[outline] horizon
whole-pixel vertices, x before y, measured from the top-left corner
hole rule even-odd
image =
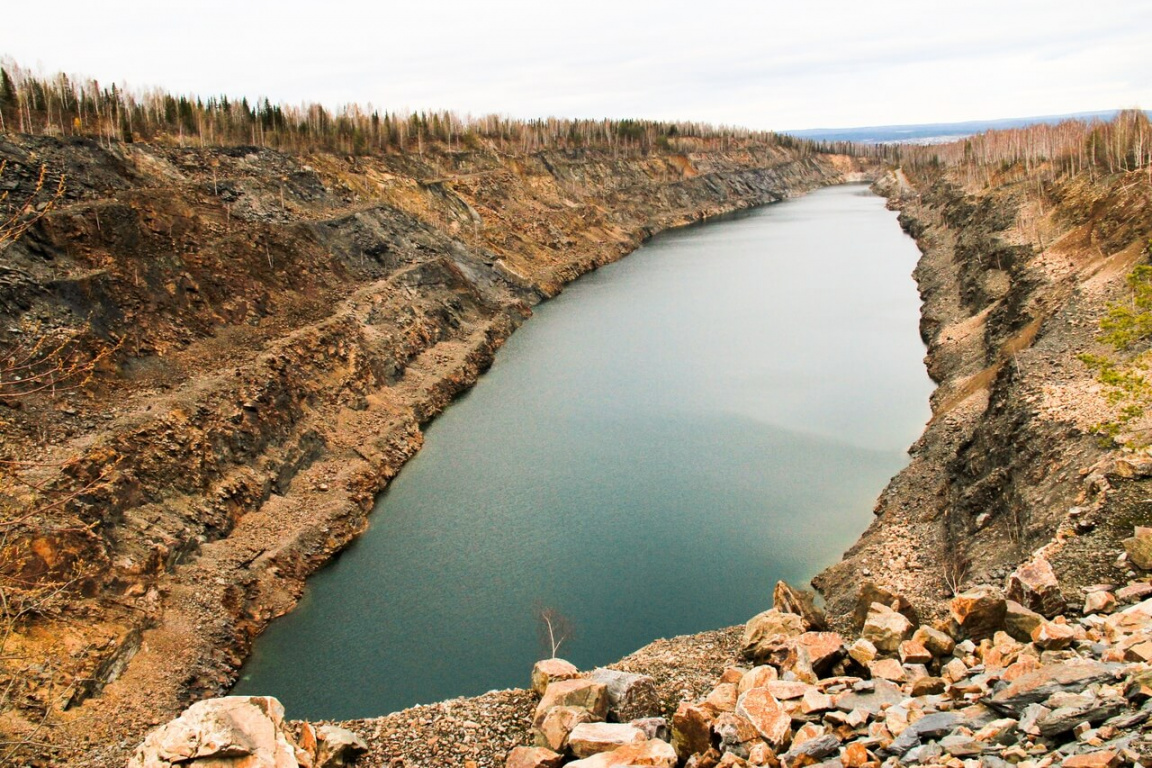
[[[892,0],[867,8],[837,0],[826,7],[819,23],[796,9],[728,0],[704,13],[694,6],[636,2],[624,7],[593,0],[579,13],[565,14],[512,0],[497,0],[480,14],[459,0],[444,0],[435,18],[410,7],[383,7],[344,0],[315,15],[304,3],[258,1],[237,6],[208,0],[193,14],[132,0],[113,0],[97,8],[71,0],[61,0],[49,15],[33,7],[14,7],[0,36],[0,51],[33,72],[64,73],[137,90],[157,88],[173,94],[269,100],[281,104],[317,103],[331,109],[356,103],[395,113],[447,110],[463,115],[497,114],[525,120],[549,117],[697,122],[775,132],[968,122],[1152,107],[1151,54],[1139,30],[1152,24],[1152,7],[1129,0],[1105,0],[1088,20],[1077,9],[1051,8],[1031,1],[1008,7],[985,0],[961,12],[928,12],[906,0]]]

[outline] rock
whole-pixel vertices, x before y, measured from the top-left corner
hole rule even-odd
[[[719,680],[720,683],[725,683],[738,684],[743,677],[749,670],[737,667],[726,667]]]
[[[932,662],[933,658],[933,654],[922,644],[914,640],[908,640],[901,643],[898,650],[899,657],[903,663],[910,664],[928,664]]]
[[[742,758],[748,759],[751,746],[760,742],[759,734],[753,725],[747,719],[733,713],[724,713],[717,718],[713,725],[713,732],[719,739],[719,748],[721,752],[731,752]]]
[[[863,627],[873,603],[879,603],[903,615],[915,626],[920,623],[916,612],[909,601],[900,595],[871,581],[867,581],[862,585],[858,594],[853,615],[853,627],[859,630]]]
[[[920,678],[912,682],[911,696],[918,697],[944,693],[947,688],[947,682],[943,678],[928,676]]]
[[[604,752],[579,760],[567,764],[567,768],[623,768],[627,766],[652,766],[656,768],[675,768],[677,761],[676,752],[671,745],[660,740],[650,740],[643,742],[626,745],[609,752]]]
[[[1039,737],[1040,733],[1038,722],[1052,711],[1048,708],[1038,703],[1031,703],[1026,706],[1021,713],[1019,721],[1019,729],[1026,734]]]
[[[596,720],[604,720],[607,715],[609,703],[607,688],[604,684],[586,679],[573,679],[549,683],[536,709],[533,724],[539,726],[550,709],[560,706],[584,708],[590,712]]]
[[[609,702],[608,714],[610,719],[620,722],[659,715],[661,709],[654,679],[644,675],[602,668],[598,668],[589,675],[588,679],[606,686]]]
[[[714,688],[704,700],[703,705],[709,707],[718,713],[723,712],[730,712],[734,711],[738,695],[738,686],[733,684],[723,683]]]
[[[790,767],[812,765],[838,752],[840,748],[840,741],[834,735],[826,734],[806,741],[790,750],[783,756],[784,763]]]
[[[876,647],[871,642],[864,638],[858,638],[848,649],[848,653],[851,658],[863,667],[868,667],[878,654]]]
[[[813,671],[819,676],[825,676],[845,654],[844,641],[840,634],[833,632],[806,632],[796,638],[796,644],[807,652],[808,661]]]
[[[802,697],[810,691],[815,690],[811,684],[795,681],[778,680],[776,681],[771,681],[764,686],[773,697],[779,701],[798,699]]]
[[[802,697],[800,708],[802,713],[807,714],[821,713],[830,710],[834,708],[834,703],[832,697],[816,690],[810,690]]]
[[[1118,714],[1125,708],[1123,700],[1115,699],[1090,700],[1079,705],[1059,707],[1037,719],[1037,727],[1043,737],[1052,738],[1071,731],[1081,723],[1099,724]]]
[[[1152,697],[1152,670],[1145,670],[1136,672],[1129,677],[1125,685],[1124,692],[1125,697],[1129,700],[1137,703],[1141,703]]]
[[[998,591],[988,587],[979,587],[956,596],[951,601],[950,612],[964,636],[974,640],[990,637],[997,631],[1004,628],[1007,609],[1005,600]]]
[[[357,757],[368,752],[369,748],[365,740],[358,735],[346,729],[331,725],[322,725],[316,728],[317,751],[314,768],[340,768],[348,764]]]
[[[693,754],[706,752],[711,745],[711,728],[717,714],[709,709],[683,701],[678,706],[672,721],[672,742],[678,755],[683,761]]]
[[[791,736],[791,719],[773,696],[765,688],[754,688],[739,697],[735,713],[749,720],[766,742],[774,749],[778,751],[787,744]]]
[[[942,666],[941,671],[941,675],[945,680],[955,683],[965,678],[968,674],[968,667],[959,659],[954,658]]]
[[[835,697],[836,708],[846,712],[852,712],[858,710],[871,715],[877,714],[886,707],[899,704],[905,697],[899,686],[887,681],[873,681],[870,690],[852,691]]]
[[[569,736],[572,730],[582,723],[594,722],[596,718],[590,711],[582,707],[555,706],[548,710],[540,724],[535,728],[534,743],[539,746],[561,753],[566,750]]]
[[[1098,614],[1109,614],[1114,611],[1117,605],[1117,599],[1110,591],[1103,590],[1088,593],[1085,598],[1085,602],[1082,611],[1085,615]]]
[[[1106,619],[1104,625],[1104,630],[1106,637],[1114,642],[1127,635],[1144,629],[1152,624],[1152,598],[1113,614]]]
[[[1116,591],[1116,597],[1119,602],[1126,604],[1137,601],[1141,601],[1152,596],[1152,583],[1144,582],[1133,582]]]
[[[192,705],[174,720],[151,732],[137,749],[128,764],[129,768],[168,768],[172,766],[195,766],[194,761],[220,763],[226,760],[244,758],[244,768],[294,768],[298,765],[295,745],[283,729],[284,711],[280,703],[272,697],[231,696],[200,701]]]
[[[576,758],[585,758],[603,752],[610,751],[627,744],[647,741],[645,734],[639,729],[631,725],[616,723],[581,723],[572,730],[568,738],[568,749]]]
[[[1006,609],[1004,621],[1004,630],[1014,639],[1021,642],[1031,642],[1031,632],[1043,622],[1043,617],[1014,601],[1008,600],[1006,604]]]
[[[941,739],[939,744],[943,751],[951,755],[955,758],[975,757],[983,753],[985,745],[969,736],[961,734],[952,734]]]
[[[778,581],[773,591],[773,607],[781,612],[799,615],[803,620],[805,629],[809,631],[824,631],[828,629],[827,619],[823,611],[815,605],[815,596],[813,592],[794,588],[783,581]]]
[[[658,739],[671,742],[671,730],[668,721],[662,717],[651,717],[633,720],[630,724],[642,731],[648,739]]]
[[[551,750],[541,747],[529,747],[519,746],[510,751],[505,762],[505,768],[559,768],[563,763],[563,756]]]
[[[895,682],[903,682],[906,677],[905,671],[899,661],[895,659],[881,659],[874,662],[869,669],[873,679],[880,679]]]
[[[873,644],[879,653],[894,653],[898,650],[900,643],[912,635],[913,625],[905,616],[894,610],[880,603],[873,603],[866,617],[862,632],[863,637]]]
[[[864,744],[858,741],[855,741],[848,744],[842,752],[840,758],[841,762],[845,768],[862,768],[872,761],[872,757]]]
[[[1098,750],[1066,757],[1061,764],[1061,768],[1115,768],[1121,764],[1120,756],[1114,750]]]
[[[1152,569],[1152,528],[1137,526],[1133,537],[1126,539],[1122,542],[1130,563],[1143,570]]]
[[[538,660],[533,667],[531,675],[531,688],[538,694],[543,695],[549,683],[564,680],[573,679],[579,676],[579,670],[573,665],[565,660],[557,658]]]
[[[767,665],[762,665],[754,668],[746,673],[741,679],[738,686],[738,695],[743,693],[752,688],[763,687],[769,682],[774,681],[778,679],[778,672],[774,667]]]
[[[1055,574],[1048,560],[1042,556],[1037,556],[1019,566],[1008,578],[1005,593],[1006,597],[1046,617],[1051,618],[1063,612],[1065,608],[1065,602]]]
[[[1062,691],[1081,691],[1090,685],[1112,680],[1120,667],[1114,664],[1083,660],[1045,665],[1038,670],[1020,677],[985,701],[989,707],[1004,714],[1019,716],[1027,705],[1043,701],[1053,694]]]
[[[945,658],[951,655],[955,647],[955,641],[947,634],[937,629],[927,626],[919,626],[913,634],[912,640],[924,646],[934,657]]]
[[[803,618],[795,614],[782,612],[776,609],[770,609],[754,617],[746,623],[742,638],[741,649],[744,656],[754,661],[759,661],[770,657],[779,650],[781,640],[798,636],[804,632]]]
[[[1032,641],[1043,650],[1061,650],[1071,645],[1075,638],[1075,631],[1070,626],[1045,621],[1035,628],[1032,633]]]

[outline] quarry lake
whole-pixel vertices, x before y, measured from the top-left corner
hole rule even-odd
[[[919,300],[911,274],[919,253],[882,200],[860,185],[845,185],[710,223],[658,235],[626,259],[577,280],[515,333],[477,386],[428,427],[426,444],[381,497],[366,534],[310,582],[300,605],[261,636],[234,692],[278,696],[292,718],[348,719],[387,713],[410,705],[506,687],[526,687],[533,661],[549,654],[538,639],[538,609],[549,606],[574,627],[558,654],[583,668],[612,662],[657,638],[734,625],[769,607],[776,579],[802,584],[841,555],[870,522],[874,499],[907,460],[906,450],[928,419],[929,382],[918,332]]]

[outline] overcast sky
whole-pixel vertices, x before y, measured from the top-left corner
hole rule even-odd
[[[571,2],[500,0],[375,1],[223,0],[100,0],[8,1],[0,18],[0,52],[24,66],[185,93],[262,97],[293,103],[316,101],[332,106],[354,101],[390,110],[448,108],[461,113],[542,116],[684,119],[776,130],[987,119],[1133,107],[1152,109],[1152,3],[1148,0],[965,0],[958,2],[879,0],[873,2],[745,0],[578,0]]]

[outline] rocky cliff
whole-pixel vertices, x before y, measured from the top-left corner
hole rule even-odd
[[[174,715],[190,702],[227,690],[253,639],[272,618],[292,609],[306,577],[363,530],[375,496],[421,444],[421,427],[474,381],[533,306],[582,273],[621,257],[655,231],[801,193],[860,171],[852,159],[764,143],[714,150],[699,145],[633,155],[594,150],[511,155],[487,150],[349,157],[285,153],[251,147],[213,148],[10,138],[0,143],[9,202],[33,194],[40,167],[65,178],[62,197],[41,203],[43,217],[4,253],[0,273],[0,312],[9,349],[29,342],[59,368],[79,370],[84,381],[66,380],[52,396],[4,389],[4,458],[15,461],[2,489],[14,514],[1,542],[6,594],[22,599],[7,637],[3,730],[51,763],[119,765],[149,726]]]
[[[847,616],[864,579],[896,587],[924,616],[941,616],[949,596],[971,585],[1002,584],[1014,567],[1038,554],[1051,561],[1069,603],[1083,601],[1082,588],[1099,583],[1119,583],[1133,575],[1120,542],[1152,519],[1142,478],[1147,474],[1147,418],[1134,412],[1117,435],[1116,415],[1123,405],[1084,356],[1110,353],[1099,337],[1110,306],[1133,300],[1128,276],[1146,258],[1152,223],[1152,187],[1143,173],[1095,177],[1085,173],[1053,180],[1014,166],[987,184],[967,184],[961,173],[929,168],[911,176],[892,174],[883,187],[924,254],[915,272],[923,301],[921,333],[928,347],[927,366],[938,387],[932,398],[932,417],[922,437],[911,447],[911,464],[885,489],[876,506],[874,523],[841,562],[821,573],[814,582],[827,598],[830,616]]]

